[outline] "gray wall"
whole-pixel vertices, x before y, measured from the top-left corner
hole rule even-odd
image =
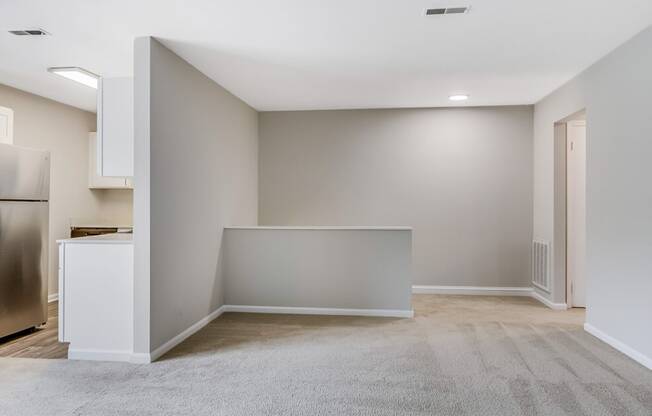
[[[132,190],[92,190],[88,188],[88,158],[89,132],[95,131],[96,115],[52,100],[6,86],[0,84],[0,105],[14,110],[14,145],[49,150],[51,155],[49,235],[49,265],[48,270],[49,294],[58,294],[58,248],[55,240],[70,237],[71,220],[106,222],[122,225],[132,223]]]
[[[386,110],[357,110],[259,113],[259,221],[261,225],[404,225],[413,227],[414,285],[530,286],[530,251],[532,236],[532,108],[528,106],[511,107]]]
[[[652,28],[648,28],[539,103],[535,107],[535,183],[534,230],[535,236],[552,240],[554,233],[554,138],[553,127],[555,122],[586,107],[587,115],[587,323],[644,355],[652,362],[652,336],[649,319],[652,315],[652,187],[649,182],[652,177],[652,130],[650,100],[652,89]],[[555,301],[563,301],[565,297],[564,276],[556,276],[557,285],[552,296]]]
[[[235,305],[391,310],[411,311],[411,230],[295,229],[225,229],[223,254],[226,304]]]
[[[223,227],[232,224],[257,224],[257,115],[255,111],[155,40],[146,37],[149,48],[149,167],[150,254],[150,349],[155,349],[222,305],[223,295],[220,256]],[[136,99],[143,99],[136,85]],[[142,107],[136,106],[137,120]],[[136,67],[136,83],[141,78]],[[137,46],[137,52],[146,50]]]

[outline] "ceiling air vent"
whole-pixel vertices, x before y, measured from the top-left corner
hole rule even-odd
[[[38,36],[49,35],[49,33],[41,29],[27,29],[23,30],[10,30],[9,33],[19,36]]]
[[[468,13],[470,7],[466,6],[459,6],[455,7],[433,8],[426,9],[426,16],[440,15],[457,14],[463,14]]]

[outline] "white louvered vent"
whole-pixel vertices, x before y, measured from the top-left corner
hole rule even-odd
[[[44,36],[49,35],[49,33],[42,29],[38,28],[33,28],[31,29],[13,30],[9,30],[9,34],[10,33],[17,36]]]
[[[470,6],[456,6],[454,7],[450,7],[430,8],[426,9],[425,14],[427,16],[447,15],[454,14],[465,14],[469,12]]]
[[[532,250],[532,274],[533,284],[544,291],[549,292],[549,273],[550,243],[545,241],[534,240]]]

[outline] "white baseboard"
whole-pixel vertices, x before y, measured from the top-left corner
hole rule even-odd
[[[125,362],[131,362],[132,355],[131,351],[112,351],[92,350],[88,350],[69,348],[68,353],[68,359],[73,360],[102,361]]]
[[[146,353],[132,353],[130,357],[129,362],[135,364],[148,364],[152,362],[151,355],[152,354]]]
[[[414,314],[412,310],[387,310],[353,309],[315,308],[285,307],[273,307],[241,305],[224,305],[200,320],[149,354],[145,353],[132,353],[129,361],[133,363],[149,363],[154,361],[198,331],[225,312],[269,313],[284,314],[334,315],[374,316],[385,317],[400,317],[411,318]]]
[[[80,350],[70,348],[68,359],[107,361],[121,361],[139,364],[146,364],[154,361],[198,331],[225,312],[269,313],[282,314],[327,315],[369,316],[382,317],[389,317],[412,318],[414,314],[413,310],[394,310],[360,309],[318,308],[253,306],[245,305],[224,305],[180,333],[150,353],[144,353]]]
[[[58,297],[58,293],[56,293],[48,295],[48,303],[50,303],[58,301],[59,295]]]
[[[225,307],[222,306],[183,331],[150,353],[135,353],[131,351],[112,351],[90,350],[75,349],[74,347],[69,348],[68,359],[79,360],[104,361],[127,362],[138,364],[144,364],[151,363],[201,329],[210,322],[218,317],[225,311]]]
[[[415,315],[413,310],[396,310],[374,309],[355,309],[331,308],[295,307],[262,306],[240,305],[225,305],[225,312],[265,313],[276,314],[290,314],[313,315],[328,315],[351,316],[391,317],[406,318],[411,318]]]
[[[598,329],[588,323],[584,323],[584,330],[595,337],[604,342],[651,370],[652,370],[652,358],[645,355]]]
[[[239,305],[223,305],[174,337],[150,353],[139,353],[83,350],[69,349],[69,359],[116,361],[126,361],[141,364],[153,362],[225,312],[284,314],[317,315],[359,316],[380,317],[413,318],[414,310],[372,309],[320,308],[308,307],[290,307]],[[530,296],[555,310],[566,310],[566,304],[557,304],[553,303],[537,293],[530,287],[481,287],[459,286],[428,286],[416,285],[412,289],[415,294],[481,295],[504,296]]]
[[[414,294],[431,294],[454,295],[473,295],[496,296],[524,296],[531,297],[542,303],[553,310],[564,310],[568,309],[566,303],[554,303],[536,292],[533,287],[487,287],[465,286],[441,286],[415,285],[411,288]]]
[[[474,295],[497,296],[531,296],[533,289],[530,287],[487,287],[465,286],[441,286],[415,285],[411,288],[414,294],[435,294],[458,295]]]
[[[549,300],[535,291],[532,291],[531,296],[531,297],[547,306],[552,309],[555,310],[567,310],[568,308],[567,304],[565,303],[555,303]]]
[[[209,323],[226,311],[225,306],[222,306],[217,309],[195,323],[171,339],[153,351],[149,354],[138,353],[133,355],[133,362],[138,363],[145,363],[154,361],[179,344],[192,335],[200,330]]]

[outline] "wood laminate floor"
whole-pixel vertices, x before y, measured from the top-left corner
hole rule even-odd
[[[0,357],[35,358],[62,359],[67,358],[68,348],[68,344],[58,342],[58,302],[53,302],[48,304],[48,314],[49,318],[47,324],[36,329],[30,329],[5,337],[0,338]]]

